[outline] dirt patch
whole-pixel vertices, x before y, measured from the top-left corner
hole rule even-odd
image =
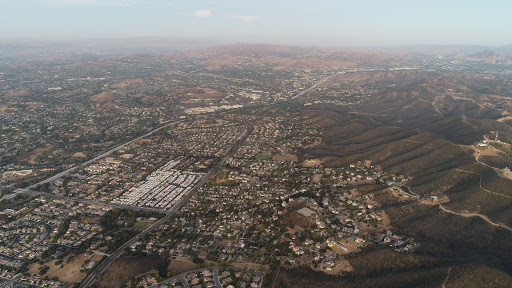
[[[510,170],[504,169],[494,169],[499,177],[507,179],[512,180],[512,172]]]
[[[137,145],[148,144],[152,143],[152,140],[150,139],[139,139],[141,140],[137,140],[137,141],[133,143]]]
[[[40,265],[36,263],[29,265],[28,268],[28,273],[32,274],[33,275],[37,275],[37,274],[39,270],[39,268],[43,265]]]
[[[143,83],[143,80],[141,79],[132,79],[134,80],[129,80],[117,83],[112,85],[111,87],[117,89],[124,88],[132,84],[139,84]]]
[[[211,178],[209,182],[213,182],[216,185],[220,185],[229,181],[228,176],[228,174],[230,170],[224,168],[222,169],[216,173],[215,177]]]
[[[180,257],[176,257],[176,259],[172,259],[168,267],[169,272],[170,271],[175,271],[179,273],[182,273],[195,269],[196,267],[192,260],[190,259]]]
[[[480,152],[480,156],[499,156],[499,153],[503,151],[491,146],[488,146],[484,148],[478,148],[478,149]]]
[[[382,221],[382,227],[384,227],[388,230],[390,230],[392,229],[391,222],[388,215],[384,212],[386,211],[382,211],[381,213]]]
[[[80,217],[80,222],[82,222],[90,224],[100,224],[102,217],[96,216],[84,216]]]
[[[338,239],[339,243],[341,243],[348,251],[348,252],[341,249],[335,250],[336,253],[340,255],[344,255],[352,253],[356,253],[361,251],[361,246],[357,243],[354,241],[353,236],[347,236],[347,237],[340,239]]]
[[[215,178],[213,181],[214,184],[216,185],[220,185],[232,183],[235,181],[229,179],[228,177],[221,177],[219,178]]]
[[[323,272],[329,275],[342,275],[353,270],[353,269],[349,262],[345,259],[340,259],[335,261],[335,267],[331,270],[325,270],[319,267],[317,268],[313,268],[313,270]]]
[[[286,226],[291,228],[289,229],[293,229],[297,228],[300,230],[304,229],[302,228],[307,228],[313,223],[313,219],[304,216],[299,214],[294,211],[291,211],[282,216],[282,223]]]
[[[131,95],[127,95],[130,97],[135,98],[143,98],[147,96],[148,95],[142,94],[135,94]]]
[[[163,99],[157,96],[148,95],[144,94],[135,94],[133,95],[129,95],[129,97],[136,98],[141,104],[148,105],[154,105],[162,103],[162,101]]]
[[[298,161],[298,157],[296,155],[288,154],[278,154],[273,156],[273,160],[282,161]]]
[[[320,182],[323,175],[321,174],[314,174],[312,181],[315,183],[319,183]]]
[[[459,96],[452,94],[451,97],[452,95],[453,99],[458,100],[463,100],[467,101],[476,102],[474,99],[466,97],[460,96]]]
[[[314,142],[315,143],[313,143],[309,145],[305,145],[304,148],[305,149],[307,149],[312,148],[321,144],[322,142],[322,138],[316,138]]]
[[[49,145],[45,146],[47,147],[37,148],[19,157],[18,160],[24,162],[31,164],[36,164],[35,161],[36,158],[43,153],[48,150],[52,148],[54,146]]]
[[[302,164],[303,167],[313,167],[321,165],[324,162],[320,159],[313,159],[305,161]]]
[[[75,158],[84,158],[88,157],[83,153],[81,152],[78,152],[74,153],[72,157]]]
[[[396,189],[397,188],[393,189],[389,189],[385,190],[387,192],[392,196],[399,199],[400,201],[404,201],[408,199],[409,199],[401,189]]]
[[[162,99],[156,96],[145,96],[139,101],[143,104],[148,105],[156,105],[162,103]]]
[[[211,104],[216,103],[228,95],[228,94],[217,91],[212,89],[206,88],[193,88],[189,89],[181,89],[173,91],[172,94],[178,96],[184,104],[210,103]]]
[[[85,254],[83,253],[75,256],[71,255],[64,258],[61,264],[55,265],[58,260],[53,260],[45,264],[50,268],[42,277],[47,276],[50,278],[57,277],[61,281],[67,283],[79,283],[86,277],[86,273],[81,271],[81,269],[84,265],[86,260],[89,260],[89,262],[94,262],[98,263],[102,259],[103,255],[91,254]],[[38,275],[39,269],[42,265],[35,263],[29,266],[29,273],[34,275]]]
[[[504,122],[510,120],[512,120],[512,116],[508,116],[504,117],[497,119],[498,122]]]
[[[33,93],[27,90],[19,90],[21,91],[17,91],[6,93],[3,95],[6,97],[18,97],[29,96]]]
[[[110,93],[104,92],[101,93],[95,95],[90,98],[90,99],[95,102],[109,102],[113,101],[117,99],[117,96],[114,95]]]
[[[61,154],[65,152],[63,149],[57,149],[55,150],[51,153],[51,154],[55,156],[56,155],[57,155]]]
[[[267,270],[269,269],[269,265],[263,265],[250,262],[232,262],[231,265],[231,267],[237,268],[239,269],[255,271]]]
[[[87,266],[84,261],[89,260],[90,262],[94,262],[99,263],[103,257],[103,255],[94,254],[93,256],[89,255],[85,256],[85,254],[79,254],[84,256],[83,257],[67,263],[64,262],[63,268],[59,265],[53,265],[58,269],[50,269],[47,274],[49,278],[55,277],[59,278],[60,281],[70,283],[76,283],[80,282],[85,278],[86,274],[85,272],[81,272],[80,269],[83,265]]]
[[[120,287],[125,284],[133,278],[139,274],[146,273],[152,270],[159,265],[162,260],[158,258],[152,257],[123,257],[113,262],[101,275],[95,283],[94,282],[95,287],[103,288],[116,287]]]

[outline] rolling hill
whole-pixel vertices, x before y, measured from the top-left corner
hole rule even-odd
[[[297,108],[305,120],[321,128],[324,133],[322,143],[307,150],[307,157],[323,158],[326,167],[338,167],[366,159],[395,175],[405,175],[408,180],[405,189],[418,196],[418,200],[397,201],[384,189],[375,193],[395,229],[418,240],[421,246],[414,262],[409,256],[399,257],[391,268],[374,267],[373,260],[380,251],[369,251],[360,255],[354,255],[351,263],[362,263],[361,274],[330,281],[324,277],[330,287],[371,287],[377,283],[382,287],[438,287],[446,283],[450,287],[480,287],[495,280],[495,287],[506,287],[511,284],[512,262],[512,200],[511,180],[502,169],[511,161],[506,147],[512,140],[512,128],[503,119],[512,110],[508,103],[512,94],[512,85],[507,81],[483,78],[475,75],[458,75],[418,71],[381,73],[382,72],[341,75],[326,85],[325,90],[345,83],[347,88],[355,84],[366,92],[371,87],[383,87],[369,94],[363,103],[330,105],[321,103]],[[280,279],[284,288],[299,284],[311,288],[314,282],[300,277],[301,271],[284,271]],[[495,131],[499,131],[499,140],[491,143],[499,149],[493,154],[487,151],[485,156],[479,157],[481,146],[473,145],[485,138],[494,139]],[[465,286],[472,273],[479,276],[472,286]],[[411,261],[415,264],[401,266],[400,261]],[[397,282],[395,276],[400,274],[404,281]],[[442,201],[435,202],[430,200],[434,196]],[[449,268],[451,276],[445,281]]]

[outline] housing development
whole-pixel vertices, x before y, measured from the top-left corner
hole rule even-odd
[[[178,202],[198,181],[202,177],[202,173],[186,172],[172,169],[178,162],[171,161],[156,171],[150,174],[142,185],[138,187],[133,187],[122,195],[119,199],[115,199],[112,203],[118,203],[127,205],[142,206],[148,206],[158,208],[166,209],[170,208]]]
[[[458,54],[449,59],[414,52],[407,56],[385,52],[242,45],[166,54],[72,58],[67,62],[21,62],[2,67],[0,81],[0,287],[249,287],[378,287],[379,283],[401,284],[390,275],[401,273],[405,287],[416,287],[425,280],[429,287],[464,287],[461,279],[475,275],[499,288],[510,283],[511,225],[509,216],[512,129],[509,114],[510,66],[469,61]]]

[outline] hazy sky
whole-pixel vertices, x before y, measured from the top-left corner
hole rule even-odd
[[[495,45],[512,44],[512,1],[508,0],[365,0],[178,0],[0,0],[0,38],[89,38],[157,36],[173,36],[196,38],[216,38],[237,41],[250,42],[361,46],[416,44],[472,44]]]

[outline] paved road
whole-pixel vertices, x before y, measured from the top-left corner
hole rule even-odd
[[[76,170],[81,166],[86,166],[113,153],[122,149],[136,141],[144,138],[150,136],[156,132],[165,128],[182,122],[187,119],[183,119],[181,120],[175,121],[162,126],[151,131],[145,134],[113,148],[96,156],[93,158],[83,163],[79,166],[74,166],[67,169],[41,181],[30,186],[26,189],[30,190],[34,189],[39,186],[56,180]],[[293,100],[316,88],[330,79],[339,74],[342,74],[346,72],[336,72],[338,73],[329,76],[323,79],[289,99],[289,100]],[[199,118],[205,117],[208,115],[199,115]]]
[[[158,209],[143,207],[139,207],[99,202],[91,200],[80,199],[69,197],[58,196],[56,195],[32,190],[41,185],[51,182],[64,176],[78,169],[80,166],[74,166],[64,171],[58,173],[50,177],[30,186],[26,189],[21,189],[22,192],[41,195],[42,194],[53,197],[67,198],[76,201],[92,204],[98,204],[127,209],[144,210],[167,213],[167,215],[149,226],[136,236],[122,245],[104,261],[94,269],[82,283],[79,288],[83,288],[91,286],[100,274],[116,259],[123,253],[125,248],[142,238],[168,220],[173,214],[177,212],[196,190],[200,187],[220,168],[234,151],[245,141],[252,130],[252,126],[245,134],[239,138],[235,144],[217,164],[189,191],[175,207],[167,211]],[[175,124],[185,121],[184,120],[175,121],[160,127],[105,152],[81,164],[81,166],[86,166],[92,163],[126,147],[134,142],[149,136],[160,130]],[[314,89],[336,75],[343,72],[339,72],[323,79],[290,99],[293,100]]]
[[[185,288],[189,288],[189,284],[185,277],[187,275],[193,273],[201,273],[204,271],[214,269],[219,269],[219,267],[205,267],[207,268],[202,268],[188,271],[168,279],[150,286],[149,288],[157,288],[158,286],[166,284],[173,281],[177,279],[180,279]],[[224,287],[222,286],[216,286],[219,287]],[[215,276],[215,271],[214,274]]]
[[[219,276],[218,272],[221,267],[217,266],[207,267],[188,271],[176,276],[155,284],[148,288],[156,288],[160,286],[160,285],[164,285],[177,279],[180,279],[183,284],[185,288],[189,288],[189,284],[185,278],[186,275],[193,273],[201,273],[207,270],[213,270],[213,277],[216,287],[220,288],[224,286],[220,282]],[[259,271],[254,271],[256,275],[260,276],[261,278],[259,286],[261,288],[263,281],[264,273]],[[243,269],[231,267],[226,267],[231,270],[243,272]]]
[[[100,274],[114,261],[124,252],[125,248],[139,240],[171,218],[173,214],[179,211],[182,205],[186,203],[193,193],[194,193],[221,167],[235,150],[246,140],[252,129],[248,129],[246,133],[240,136],[232,147],[220,161],[206,174],[200,180],[180,201],[177,205],[167,212],[167,215],[158,221],[150,225],[139,234],[122,245],[90,273],[80,286],[80,288],[83,288],[91,286]]]
[[[32,245],[36,246],[41,246],[41,243],[49,237],[51,232],[51,225],[45,223],[32,220],[26,220],[22,223],[28,222],[41,225],[46,226],[47,230],[43,239],[40,240],[36,243]],[[17,260],[24,261],[28,259],[26,258],[16,258],[16,255],[17,256],[28,250],[29,250],[34,247],[26,246],[25,245],[25,249],[11,256],[6,255],[2,253],[0,253],[0,258],[2,258],[10,260]],[[15,229],[17,227],[11,227],[13,228],[8,228],[7,230]],[[19,237],[19,234],[15,235]]]
[[[92,205],[102,205],[116,208],[133,210],[136,211],[147,211],[161,213],[165,213],[170,212],[167,210],[149,207],[143,207],[126,205],[111,203],[104,202],[93,200],[83,199],[72,197],[62,196],[50,193],[25,189],[20,188],[20,189],[13,190],[17,193],[23,193],[28,194],[34,196],[45,196],[57,199],[64,199]]]
[[[316,88],[324,83],[330,79],[334,77],[339,74],[343,74],[345,72],[338,72],[338,73],[328,76],[325,78],[316,83],[310,87],[306,89],[294,96],[290,98],[290,100],[294,100],[299,97]]]
[[[189,284],[184,275],[183,275],[180,277],[179,278],[182,283],[184,287],[185,288],[190,288]]]
[[[115,260],[121,255],[128,246],[142,238],[149,233],[158,227],[163,223],[169,219],[173,215],[170,213],[158,221],[152,224],[146,228],[140,233],[130,240],[126,242],[122,245],[114,252],[104,261],[93,270],[89,276],[85,279],[80,287],[89,287],[106,268]]]
[[[14,279],[10,279],[2,277],[0,277],[0,288],[22,287],[43,287],[31,284],[20,282],[19,282],[15,280],[19,277],[17,275]]]
[[[219,273],[219,269],[217,267],[213,269],[213,274],[214,280],[216,287],[223,287],[221,283],[220,284],[219,276],[218,271]]]
[[[113,153],[122,149],[126,147],[134,142],[149,136],[153,134],[158,131],[181,122],[185,121],[185,119],[175,121],[162,126],[151,131],[143,135],[129,141],[123,144],[117,146],[107,151],[102,153],[87,161],[81,164],[81,166],[86,166]],[[51,182],[68,174],[78,169],[80,166],[74,166],[66,170],[58,173],[46,179],[39,182],[28,187],[28,189],[33,189],[43,184]]]
[[[25,193],[33,195],[43,195],[60,199],[67,199],[89,204],[99,204],[118,208],[129,209],[139,211],[141,210],[164,213],[169,212],[165,210],[155,208],[121,205],[91,200],[82,199],[71,197],[60,196],[53,194],[32,190],[41,185],[54,181],[76,170],[80,167],[86,166],[109,155],[126,147],[134,142],[147,137],[165,128],[185,121],[185,119],[172,122],[155,129],[145,134],[113,148],[96,156],[93,158],[83,163],[79,166],[74,166],[64,171],[58,173],[24,189],[16,189],[12,184],[1,188],[6,189],[20,193]],[[3,197],[13,197],[17,194],[10,194]]]

